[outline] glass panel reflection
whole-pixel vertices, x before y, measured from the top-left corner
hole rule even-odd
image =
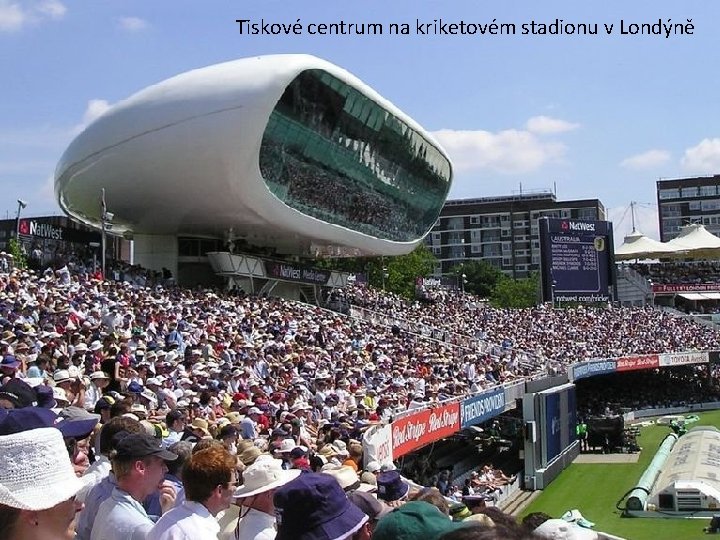
[[[396,241],[413,241],[423,236],[434,225],[449,190],[451,174],[450,164],[437,148],[409,126],[355,89],[321,70],[309,70],[300,74],[286,89],[272,114],[263,137],[260,153],[260,171],[271,192],[289,206],[324,221],[354,229],[378,238]]]

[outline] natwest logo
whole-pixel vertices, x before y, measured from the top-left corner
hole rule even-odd
[[[569,230],[576,231],[584,231],[595,232],[595,223],[581,222],[570,221],[568,222],[564,222]]]
[[[20,220],[19,227],[19,233],[25,235],[29,235],[30,233],[30,225],[28,220]]]
[[[58,240],[62,240],[62,229],[58,227],[55,227],[50,224],[41,223],[31,220],[29,223],[29,234],[32,236],[36,236],[49,239]],[[21,229],[21,235],[23,232]]]

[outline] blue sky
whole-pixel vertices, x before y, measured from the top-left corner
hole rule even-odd
[[[716,66],[720,37],[720,4],[706,1],[606,1],[454,0],[444,1],[368,0],[364,2],[225,0],[201,1],[175,0],[0,0],[0,176],[4,193],[1,216],[14,216],[17,197],[28,201],[27,215],[60,214],[52,190],[53,169],[69,141],[90,121],[114,103],[151,84],[187,70],[246,56],[276,53],[311,53],[340,65],[361,78],[435,134],[456,164],[452,198],[505,195],[520,190],[556,189],[559,199],[599,197],[610,211],[620,238],[630,230],[629,202],[639,201],[638,220],[641,231],[657,238],[655,181],[660,178],[720,173],[719,71]],[[381,36],[262,36],[240,35],[235,19],[275,22],[328,23],[336,22],[383,23],[386,32]],[[515,23],[516,35],[415,35],[416,19],[428,22],[442,18],[445,22]],[[522,23],[553,22],[598,24],[598,35],[520,35]],[[655,23],[660,19],[680,24],[692,19],[694,35],[620,35],[620,23]],[[387,35],[391,22],[410,23],[412,35]],[[604,23],[615,25],[608,36]]]

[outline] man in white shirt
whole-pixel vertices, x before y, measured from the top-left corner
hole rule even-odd
[[[182,478],[186,499],[183,503],[164,514],[147,535],[147,540],[216,540],[220,529],[216,516],[221,511],[229,508],[236,486],[236,469],[237,459],[222,446],[212,446],[192,454],[182,468]]]
[[[245,540],[273,540],[276,535],[276,522],[273,495],[276,489],[300,475],[301,471],[297,469],[283,470],[281,460],[262,455],[243,472],[243,484],[235,493],[235,497],[239,498],[238,504],[242,505],[240,514],[242,517],[235,532],[235,537]]]
[[[145,540],[148,533],[154,524],[145,511],[141,503],[157,489],[169,492],[161,495],[161,504],[164,508],[171,507],[174,503],[174,490],[161,486],[167,467],[164,462],[176,459],[177,455],[162,448],[160,441],[147,434],[128,434],[115,445],[115,453],[110,456],[113,470],[117,484],[110,497],[100,505],[92,527],[90,540]]]
[[[108,386],[110,381],[108,375],[102,371],[95,371],[90,376],[90,385],[85,389],[84,404],[85,409],[92,412],[94,409],[97,402],[102,396],[102,390]]]
[[[240,434],[243,439],[252,440],[256,439],[258,435],[257,428],[257,423],[262,411],[256,407],[251,407],[247,412],[247,414],[240,423]]]
[[[182,439],[186,425],[187,417],[185,413],[177,409],[171,409],[166,416],[166,425],[169,431],[168,436],[163,438],[163,444],[165,448],[169,447]]]

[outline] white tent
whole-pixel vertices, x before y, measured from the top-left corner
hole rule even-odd
[[[625,237],[623,245],[615,250],[615,256],[616,260],[644,259],[652,259],[662,257],[677,256],[679,249],[669,245],[669,243],[662,243],[648,237],[637,231],[634,231]]]
[[[681,228],[680,235],[665,244],[671,248],[679,255],[683,255],[692,258],[715,258],[720,257],[720,238],[710,233],[702,224],[691,224]]]

